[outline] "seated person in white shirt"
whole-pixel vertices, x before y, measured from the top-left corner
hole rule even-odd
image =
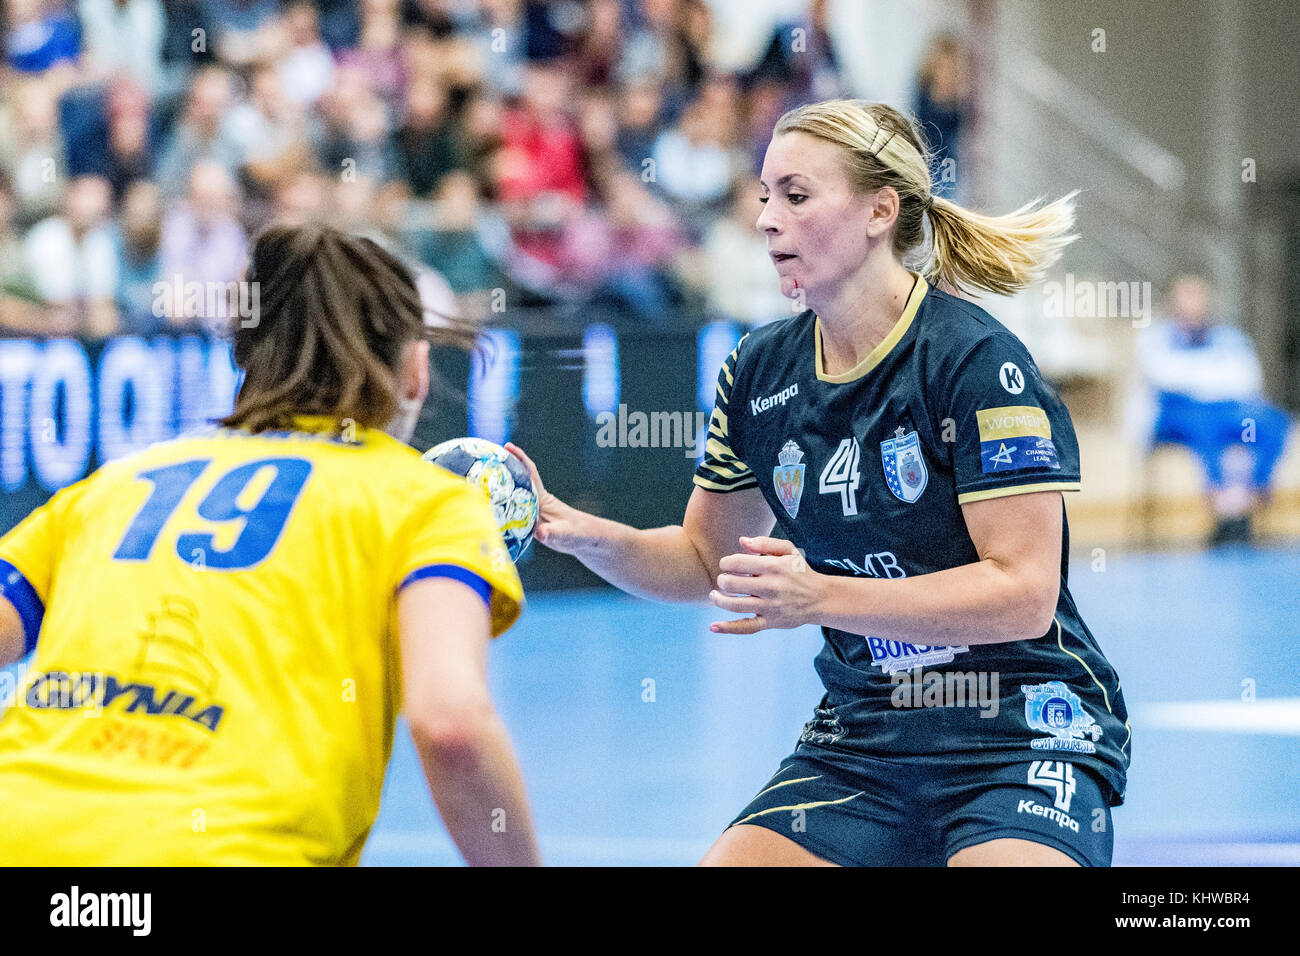
[[[1200,276],[1184,275],[1175,280],[1170,290],[1169,321],[1155,323],[1144,331],[1139,341],[1139,362],[1155,403],[1155,421],[1150,443],[1169,442],[1185,445],[1195,452],[1203,463],[1216,519],[1211,545],[1251,541],[1251,514],[1268,492],[1269,483],[1284,445],[1289,424],[1287,414],[1263,401],[1261,369],[1251,339],[1239,329],[1210,320],[1210,287]]]

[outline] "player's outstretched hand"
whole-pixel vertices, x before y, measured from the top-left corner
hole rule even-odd
[[[740,537],[739,542],[744,551],[720,559],[717,589],[710,592],[711,603],[724,610],[753,616],[711,624],[711,632],[727,634],[750,634],[769,628],[794,628],[814,621],[820,598],[819,585],[823,576],[812,570],[802,555],[789,541],[768,537]]]
[[[536,465],[522,449],[512,443],[506,442],[505,449],[520,460],[528,470],[539,505],[539,514],[534,534],[537,541],[559,552],[572,554],[579,542],[577,524],[583,513],[562,502],[554,495],[545,490]]]

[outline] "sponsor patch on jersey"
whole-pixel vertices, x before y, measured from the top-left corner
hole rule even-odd
[[[894,496],[909,504],[915,502],[924,490],[928,482],[928,471],[921,451],[919,435],[915,430],[904,433],[903,427],[898,427],[894,438],[881,442],[882,465],[887,485]]]
[[[962,645],[941,646],[929,645],[919,645],[876,637],[866,636],[874,664],[882,668],[885,674],[890,675],[900,671],[907,671],[917,667],[928,667],[951,662],[957,653],[969,652],[968,646]]]
[[[1020,685],[1025,698],[1025,717],[1030,729],[1052,735],[1032,739],[1029,744],[1033,750],[1081,753],[1096,753],[1095,743],[1102,735],[1101,728],[1087,712],[1078,696],[1059,680],[1035,685]]]
[[[1029,468],[1060,468],[1055,445],[1052,440],[1050,420],[1042,409],[1032,406],[1005,406],[978,410],[976,414],[981,446],[982,470],[986,474],[1013,471]]]
[[[793,440],[788,440],[778,454],[779,465],[774,468],[773,473],[774,488],[778,498],[792,519],[796,517],[804,487],[805,464],[801,462],[803,453]]]

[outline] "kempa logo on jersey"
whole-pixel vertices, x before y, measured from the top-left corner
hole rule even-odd
[[[112,705],[120,701],[125,702],[123,712],[157,716],[163,715],[183,717],[212,732],[216,731],[224,715],[224,706],[214,702],[201,706],[196,696],[168,688],[159,700],[159,687],[150,683],[124,681],[112,674],[53,671],[37,675],[28,688],[23,701],[27,708],[46,710],[85,710],[87,717],[97,716]]]
[[[1075,833],[1079,833],[1079,824],[1077,820],[1062,811],[1052,807],[1047,807],[1027,799],[1020,799],[1017,809],[1017,813],[1025,813],[1044,818],[1057,823],[1060,828],[1068,829]]]
[[[751,415],[756,416],[779,405],[783,406],[789,399],[798,396],[798,383],[795,383],[774,394],[762,399],[750,399]]]

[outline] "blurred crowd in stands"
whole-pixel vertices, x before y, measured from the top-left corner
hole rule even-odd
[[[147,334],[174,328],[219,330],[228,320],[156,292],[160,283],[228,284],[241,278],[249,238],[272,221],[322,220],[375,237],[425,264],[461,312],[488,316],[495,302],[578,310],[604,304],[651,324],[691,315],[756,323],[789,314],[755,223],[760,211],[757,177],[774,122],[800,102],[871,92],[848,89],[827,25],[825,0],[810,0],[798,22],[778,23],[765,50],[744,70],[718,70],[709,59],[715,17],[704,0],[5,0],[0,107],[0,328],[10,334],[76,335]],[[964,51],[952,37],[939,37],[917,70],[915,108],[941,158],[957,149],[970,101]]]

